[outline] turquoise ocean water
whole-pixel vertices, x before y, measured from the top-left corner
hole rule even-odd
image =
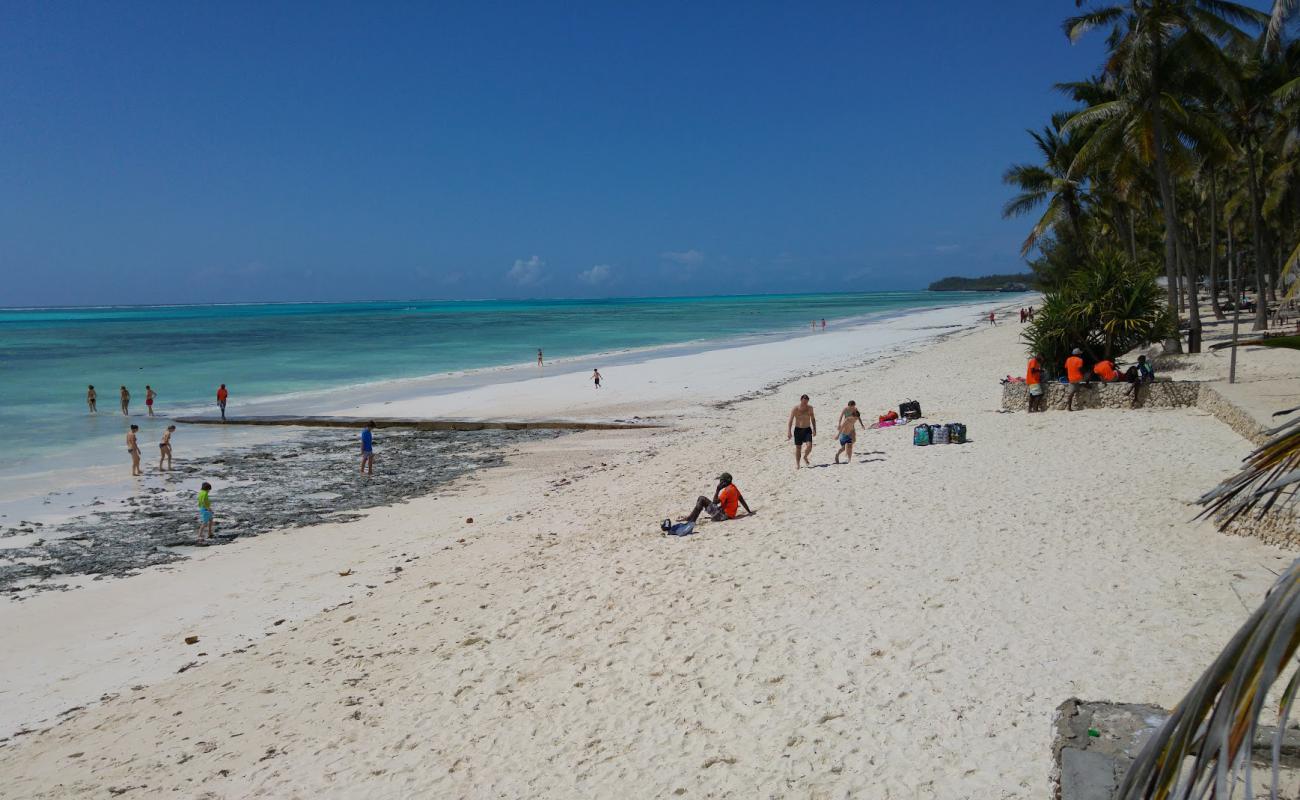
[[[911,309],[1007,298],[964,293],[882,292],[876,293],[632,299],[511,301],[441,301],[28,309],[0,310],[0,424],[11,469],[38,469],[42,458],[74,456],[87,448],[118,447],[126,427],[118,409],[118,387],[125,384],[132,393],[131,415],[144,415],[146,383],[158,391],[157,411],[162,415],[212,411],[216,386],[227,383],[234,405],[301,392],[534,361],[537,348],[544,348],[548,360],[598,353],[756,335],[806,332],[811,319],[832,321]],[[83,396],[89,383],[99,392],[99,418],[88,416]]]

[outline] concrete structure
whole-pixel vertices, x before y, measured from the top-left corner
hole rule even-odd
[[[1059,705],[1053,719],[1053,769],[1050,788],[1052,800],[1113,800],[1127,770],[1150,739],[1169,716],[1169,712],[1157,706],[1083,701],[1073,698]],[[1269,726],[1260,726],[1252,750],[1254,797],[1269,797],[1271,750],[1277,728]],[[1300,731],[1290,729],[1283,735],[1279,790],[1288,791],[1294,788],[1300,778]],[[1239,797],[1244,797],[1243,786],[1238,785]]]

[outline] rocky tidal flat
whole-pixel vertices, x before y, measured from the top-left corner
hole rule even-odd
[[[206,459],[176,460],[173,472],[147,472],[151,485],[144,485],[119,508],[89,512],[57,524],[20,523],[0,530],[0,590],[17,599],[41,591],[69,589],[82,580],[127,576],[147,567],[181,560],[197,542],[197,493],[203,480],[210,482],[217,525],[213,546],[273,530],[358,518],[360,511],[429,494],[469,472],[502,464],[508,451],[522,442],[559,435],[550,431],[413,431],[383,430],[376,433],[376,464],[373,476],[359,475],[359,447],[354,436],[342,436],[335,430],[306,430],[292,440],[233,449]],[[16,547],[5,547],[4,540],[20,535],[29,540]]]

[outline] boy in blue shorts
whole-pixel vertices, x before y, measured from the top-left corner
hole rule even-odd
[[[209,496],[212,487],[210,483],[204,481],[198,496],[199,517],[198,540],[202,541],[213,537],[214,516]]]

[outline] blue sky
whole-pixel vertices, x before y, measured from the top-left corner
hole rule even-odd
[[[1060,31],[1061,19],[1076,12],[1072,0],[1001,0],[997,3],[567,3],[563,4],[11,3],[0,12],[0,305],[192,302],[251,300],[640,295],[917,288],[942,275],[1016,271],[1028,220],[1001,221],[1004,167],[1033,156],[1025,130],[1066,104],[1050,85],[1090,74],[1100,59],[1101,36],[1072,47]]]

